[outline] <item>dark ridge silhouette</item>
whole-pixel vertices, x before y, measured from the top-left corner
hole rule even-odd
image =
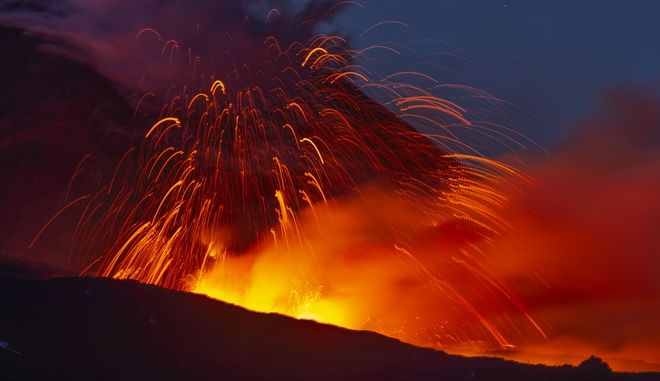
[[[257,313],[198,295],[167,290],[135,282],[95,278],[58,278],[45,281],[1,277],[0,285],[0,379],[134,380],[165,379],[197,380],[216,379],[340,379],[535,380],[659,380],[660,375],[652,373],[637,374],[612,372],[603,361],[592,357],[578,367],[529,365],[493,358],[468,358],[412,346],[372,332],[346,330],[338,327],[293,319],[279,315]]]
[[[69,270],[35,260],[11,256],[5,253],[0,250],[0,278],[14,279],[46,280],[57,277],[72,277],[78,275]]]
[[[585,373],[603,377],[607,377],[613,372],[609,366],[605,361],[598,357],[592,355],[590,357],[579,364],[578,369]]]

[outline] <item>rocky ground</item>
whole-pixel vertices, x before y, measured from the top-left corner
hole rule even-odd
[[[567,366],[555,367],[522,364],[495,358],[468,358],[412,346],[375,333],[354,331],[278,315],[257,313],[198,295],[167,290],[131,281],[87,278],[55,278],[47,280],[26,279],[26,270],[15,277],[5,264],[0,286],[0,379],[134,380],[165,379],[197,380],[226,379],[342,379],[533,380],[659,380],[660,374],[611,373],[606,364],[593,359],[578,367]]]

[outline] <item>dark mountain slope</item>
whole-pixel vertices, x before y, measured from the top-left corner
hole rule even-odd
[[[272,314],[255,313],[198,295],[171,291],[134,282],[83,278],[64,278],[41,281],[1,278],[0,286],[0,379],[82,379],[87,380],[214,379],[370,379],[511,380],[646,380],[659,379],[655,374],[612,374],[598,367],[552,367],[525,365],[493,358],[466,358],[415,347],[371,332],[358,332]]]

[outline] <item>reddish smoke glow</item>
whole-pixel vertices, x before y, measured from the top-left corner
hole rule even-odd
[[[616,369],[641,370],[660,370],[660,331],[657,323],[660,319],[659,241],[657,230],[660,217],[660,155],[658,151],[660,118],[657,98],[642,92],[620,90],[610,94],[596,117],[577,126],[578,135],[560,150],[544,157],[528,158],[529,171],[539,184],[514,200],[505,215],[516,228],[516,232],[492,245],[492,255],[501,259],[494,263],[494,270],[514,284],[525,304],[547,329],[551,341],[533,343],[520,352],[510,354],[513,358],[556,363],[570,362],[575,363],[587,353],[594,353],[604,358]],[[533,274],[539,281],[527,278],[525,274]]]

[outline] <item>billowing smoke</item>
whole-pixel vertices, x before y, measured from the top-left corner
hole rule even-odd
[[[573,126],[575,134],[548,155],[523,158],[528,167],[527,171],[538,184],[526,190],[522,197],[516,197],[505,216],[516,228],[516,233],[494,244],[491,255],[498,259],[492,263],[496,271],[516,285],[526,306],[547,328],[551,341],[547,343],[535,343],[517,358],[535,361],[576,362],[587,353],[597,353],[606,358],[615,368],[634,369],[658,369],[660,332],[657,327],[660,316],[660,279],[657,272],[660,267],[660,240],[657,231],[660,221],[660,108],[657,86],[612,91],[606,96],[598,113],[594,116]]]
[[[167,97],[165,93],[172,86],[195,86],[195,80],[205,76],[224,76],[263,60],[264,40],[270,35],[276,37],[280,45],[285,47],[296,41],[304,41],[311,37],[317,25],[330,21],[344,7],[335,0],[311,1],[279,1],[211,0],[181,1],[173,0],[127,1],[97,0],[93,1],[77,0],[35,1],[7,1],[0,5],[0,23],[24,29],[26,33],[45,39],[42,49],[89,64],[129,93],[137,91],[140,95],[153,90],[158,96]]]

